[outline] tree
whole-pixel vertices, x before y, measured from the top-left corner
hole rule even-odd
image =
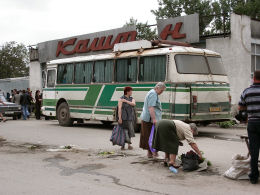
[[[207,16],[209,17],[201,18],[200,16],[200,30],[201,34],[206,32],[206,28],[210,23],[212,20],[212,12],[211,1],[209,0],[158,0],[159,7],[158,10],[151,10],[151,12],[155,15],[157,19],[161,19],[180,16],[184,14],[188,15],[192,14],[197,13],[201,16]]]
[[[0,79],[5,78],[10,78],[28,76],[29,72],[29,68],[27,66],[29,62],[29,54],[27,49],[25,45],[23,44],[19,44],[15,42],[11,41],[13,42],[8,42],[6,43],[2,46],[0,46]]]
[[[258,0],[239,0],[239,1],[238,5],[234,8],[234,12],[237,14],[243,15],[247,15],[251,17],[253,19],[260,19],[260,1]]]
[[[203,35],[219,33],[230,30],[230,16],[233,11],[237,14],[242,14],[250,16],[253,18],[260,18],[260,0],[158,0],[159,6],[157,10],[150,10],[158,19],[163,18],[175,17],[180,16],[185,14],[187,15],[195,13],[198,13],[200,18],[200,34]]]
[[[126,22],[126,26],[128,26],[135,25],[137,30],[137,40],[153,40],[158,38],[156,30],[157,29],[153,29],[153,31],[148,24],[148,22],[144,23],[139,22],[135,19],[134,18],[130,18],[129,22]]]

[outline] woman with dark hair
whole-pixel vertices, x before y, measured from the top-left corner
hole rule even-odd
[[[41,108],[42,98],[39,90],[37,90],[35,96],[36,103],[35,104],[35,108],[36,110],[35,115],[37,120],[40,120],[40,112]]]
[[[128,149],[130,150],[134,148],[131,145],[131,137],[135,137],[134,129],[135,115],[134,108],[133,108],[136,104],[134,99],[132,96],[132,88],[130,87],[125,87],[124,90],[124,95],[119,99],[118,104],[118,124],[122,126],[125,131],[126,129],[126,141],[124,142],[128,143]],[[124,148],[125,147],[120,148],[123,150]]]

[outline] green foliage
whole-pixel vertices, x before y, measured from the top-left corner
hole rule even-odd
[[[135,25],[137,30],[137,40],[153,40],[158,38],[157,35],[156,29],[153,29],[153,30],[149,27],[147,22],[145,23],[138,22],[136,19],[132,18],[130,18],[129,22],[126,23],[126,27],[127,26]]]
[[[0,79],[6,78],[10,78],[28,76],[29,72],[29,68],[25,66],[29,63],[29,54],[27,49],[25,45],[21,44],[17,44],[16,42],[8,42],[1,46],[0,47]]]
[[[233,121],[226,121],[217,123],[218,124],[220,128],[230,128],[235,125],[235,122]]]
[[[198,13],[200,17],[200,34],[204,35],[224,32],[224,26],[225,28],[225,32],[229,31],[230,27],[230,16],[233,11],[237,14],[242,14],[247,15],[253,18],[260,19],[260,0],[250,0],[252,1],[244,0],[158,0],[158,4],[159,6],[157,10],[150,10],[155,15],[157,19],[164,18],[175,17],[183,15],[188,15]]]
[[[239,0],[237,5],[234,9],[234,12],[237,14],[243,15],[247,15],[254,19],[260,19],[260,1],[258,0]]]

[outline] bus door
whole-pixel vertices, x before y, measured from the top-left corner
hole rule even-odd
[[[55,88],[56,82],[56,69],[52,68],[54,69],[48,69],[47,72],[47,77],[45,87],[43,90],[43,103],[44,111],[47,112],[46,115],[55,115],[56,111],[56,106],[55,102],[56,96]]]
[[[171,118],[174,119],[176,119],[186,121],[190,119],[190,90],[189,85],[185,84],[183,84],[173,83],[171,86],[171,94],[170,98],[171,102],[170,107]]]

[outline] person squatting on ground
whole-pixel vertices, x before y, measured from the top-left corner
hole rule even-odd
[[[132,96],[132,88],[130,87],[125,87],[124,90],[124,95],[119,99],[118,104],[118,124],[122,126],[125,131],[126,129],[126,143],[128,143],[128,149],[130,150],[134,148],[131,145],[131,137],[135,137],[134,126],[135,120],[135,116],[134,107],[136,104],[134,99]],[[123,145],[121,149],[124,149]]]
[[[156,123],[154,135],[153,139],[153,143],[152,147],[158,151],[162,151],[165,152],[165,162],[170,166],[174,166],[172,167],[178,168],[179,166],[175,164],[177,153],[178,155],[178,146],[183,144],[179,141],[186,140],[192,148],[198,155],[202,160],[202,155],[196,143],[195,142],[193,135],[197,135],[198,133],[196,125],[194,123],[188,124],[182,121],[178,120],[161,120]]]
[[[158,153],[157,152],[153,153],[150,150],[148,142],[151,131],[152,125],[158,123],[156,122],[162,119],[162,110],[161,103],[159,99],[158,95],[162,94],[163,92],[166,88],[165,84],[162,82],[160,82],[156,84],[155,88],[149,91],[145,97],[143,109],[141,115],[141,123],[140,142],[139,147],[145,149],[143,150],[147,150],[147,156],[148,158],[157,157]]]
[[[248,123],[247,128],[249,140],[249,150],[251,157],[250,164],[251,168],[251,172],[249,175],[250,181],[253,185],[254,184],[258,183],[259,173],[258,167],[258,163],[260,144],[260,71],[255,71],[254,74],[253,80],[253,84],[249,87],[244,90],[241,95],[240,100],[238,104],[239,105],[238,109],[241,111],[246,111],[248,115]]]

